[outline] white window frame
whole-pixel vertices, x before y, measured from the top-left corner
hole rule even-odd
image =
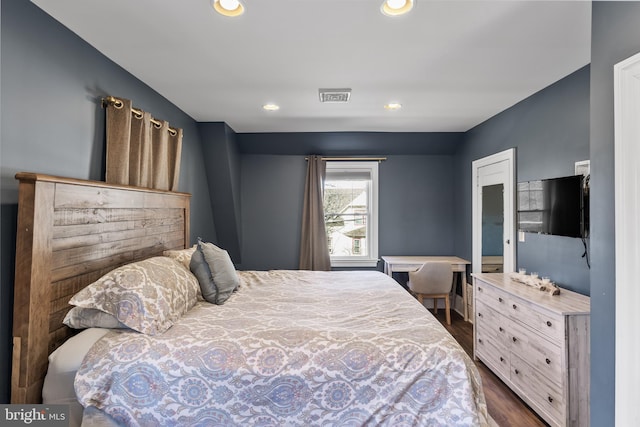
[[[341,172],[352,172],[357,173],[368,172],[371,178],[369,193],[370,198],[369,202],[370,216],[367,225],[367,256],[331,256],[331,267],[376,267],[378,262],[378,166],[379,162],[375,161],[327,161],[326,166],[327,176],[330,171]]]

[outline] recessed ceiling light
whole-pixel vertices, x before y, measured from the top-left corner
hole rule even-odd
[[[266,111],[275,111],[279,110],[280,107],[278,105],[271,103],[267,103],[269,104],[265,104],[261,107]]]
[[[402,104],[393,102],[384,105],[384,108],[388,110],[398,110],[402,108]]]
[[[220,14],[224,16],[231,17],[235,17],[244,14],[244,8],[242,4],[239,0],[212,0],[214,10]]]
[[[414,0],[385,0],[381,7],[381,12],[388,16],[399,16],[408,13],[413,7]]]

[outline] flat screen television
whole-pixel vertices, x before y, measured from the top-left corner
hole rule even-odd
[[[588,230],[588,192],[583,188],[584,177],[580,175],[518,183],[517,218],[519,231],[573,237],[585,237]]]

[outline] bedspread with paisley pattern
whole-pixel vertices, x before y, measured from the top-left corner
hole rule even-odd
[[[152,336],[125,330],[111,332],[95,344],[86,357],[76,377],[75,387],[80,403],[103,411],[120,424],[153,426],[217,425],[222,426],[348,426],[375,425],[402,426],[473,426],[486,424],[487,412],[479,374],[470,358],[433,316],[391,278],[379,272],[318,272],[281,270],[265,272],[240,272],[241,286],[223,306],[200,302],[162,335]]]

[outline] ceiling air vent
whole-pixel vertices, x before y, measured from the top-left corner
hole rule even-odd
[[[349,101],[351,93],[351,88],[342,88],[340,89],[319,89],[319,96],[320,102],[327,103],[345,103]]]

